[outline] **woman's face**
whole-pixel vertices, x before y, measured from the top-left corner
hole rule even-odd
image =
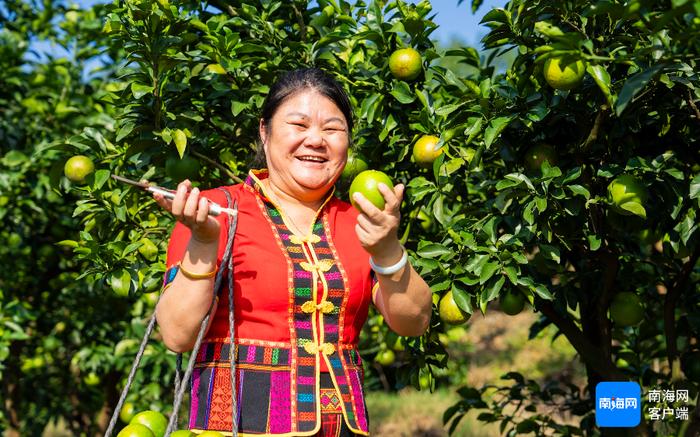
[[[271,182],[287,193],[303,200],[313,200],[322,197],[333,185],[341,173],[346,163],[349,140],[348,126],[344,115],[333,101],[314,90],[308,89],[299,92],[286,99],[277,109],[270,122],[271,126],[266,130],[262,120],[260,124],[260,136],[263,142]]]

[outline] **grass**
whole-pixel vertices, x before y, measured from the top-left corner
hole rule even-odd
[[[436,437],[447,436],[447,427],[442,427],[442,413],[459,399],[453,391],[445,389],[438,390],[433,393],[411,389],[406,389],[397,394],[378,392],[368,393],[366,397],[367,408],[370,413],[370,434],[374,436],[391,437]],[[497,424],[486,425],[476,420],[477,412],[472,412],[463,419],[453,436],[462,437],[487,437],[499,435]]]
[[[459,338],[453,338],[447,347],[450,353],[449,373],[453,382],[452,386],[439,388],[435,393],[407,389],[398,393],[368,392],[366,400],[369,413],[371,435],[386,437],[430,437],[447,436],[447,430],[442,424],[442,416],[444,411],[460,399],[454,390],[464,385],[478,388],[486,384],[504,384],[500,377],[510,371],[518,371],[527,378],[539,381],[555,379],[566,379],[582,387],[585,380],[583,367],[576,357],[576,352],[563,336],[551,341],[555,330],[551,325],[533,339],[528,339],[530,325],[535,321],[537,316],[529,310],[512,317],[491,309],[485,317],[475,314]],[[488,437],[500,435],[498,425],[479,422],[476,418],[483,410],[470,412],[462,421],[453,435],[459,437]]]

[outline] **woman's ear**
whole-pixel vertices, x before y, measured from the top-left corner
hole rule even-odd
[[[261,118],[259,121],[259,136],[263,145],[266,143],[266,139],[265,124],[263,119]]]

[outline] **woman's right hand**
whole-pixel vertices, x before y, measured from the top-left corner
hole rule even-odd
[[[218,242],[220,230],[220,225],[218,220],[214,217],[209,215],[209,201],[205,198],[200,196],[200,192],[198,188],[192,188],[190,180],[184,180],[178,186],[175,194],[175,198],[171,200],[157,193],[153,193],[154,199],[160,206],[173,214],[176,219],[188,227],[192,233],[192,238],[202,243]]]

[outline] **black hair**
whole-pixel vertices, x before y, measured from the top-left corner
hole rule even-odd
[[[324,71],[318,68],[304,68],[283,73],[272,86],[264,101],[261,116],[267,135],[270,135],[271,120],[282,103],[287,99],[301,91],[309,89],[315,90],[332,101],[341,111],[345,117],[348,129],[348,135],[350,139],[353,127],[352,107],[347,94],[337,81]],[[264,149],[261,144],[257,149],[253,164],[256,168],[265,165],[265,158]]]

